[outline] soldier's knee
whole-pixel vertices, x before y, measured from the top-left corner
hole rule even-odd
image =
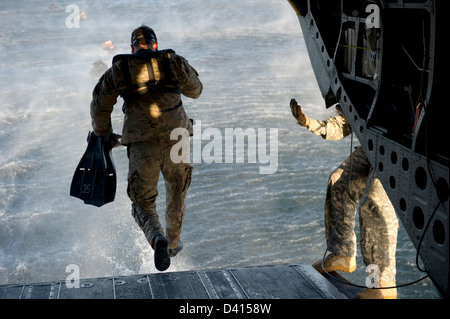
[[[192,166],[188,165],[186,166],[185,177],[184,185],[182,191],[184,194],[188,189],[191,183],[193,168]]]
[[[138,176],[137,172],[132,172],[134,173],[129,174],[128,178],[127,193],[131,201],[135,202],[136,200],[136,195],[138,186],[137,183],[138,185],[137,179],[138,181]]]

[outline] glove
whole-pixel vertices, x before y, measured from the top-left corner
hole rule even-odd
[[[121,137],[121,135],[113,133],[111,134],[105,138],[105,143],[111,147],[111,148],[115,148],[116,147],[121,146],[121,144],[119,140]]]
[[[290,104],[291,111],[294,117],[297,121],[300,126],[306,127],[309,123],[309,119],[302,110],[300,104],[299,106],[297,102],[295,99],[291,99]]]

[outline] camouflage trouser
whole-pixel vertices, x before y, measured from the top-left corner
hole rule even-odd
[[[356,255],[355,217],[358,209],[360,218],[361,252],[366,265],[374,264],[378,266],[383,281],[395,281],[396,270],[395,257],[397,243],[398,221],[393,207],[382,185],[371,166],[362,148],[358,147],[330,176],[328,184],[325,207],[325,223],[328,247],[329,251],[338,255],[349,257]],[[342,208],[344,198],[348,188],[348,195]],[[351,160],[351,175],[349,188],[350,162]]]
[[[143,231],[149,243],[153,247],[153,239],[159,233],[165,233],[160,223],[156,208],[156,200],[158,193],[157,187],[160,171],[164,178],[166,189],[166,230],[165,234],[169,240],[169,248],[173,249],[178,246],[185,210],[185,199],[186,193],[190,185],[193,167],[189,164],[181,162],[177,164],[172,162],[170,158],[170,150],[172,146],[176,141],[164,140],[162,139],[149,142],[140,142],[134,143],[128,146],[129,167],[128,182],[128,195],[132,202],[132,214],[138,224]]]

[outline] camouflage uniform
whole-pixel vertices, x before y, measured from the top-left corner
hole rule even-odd
[[[361,239],[360,241],[363,258],[366,265],[374,264],[378,266],[380,271],[380,281],[395,282],[396,269],[395,260],[398,226],[398,220],[393,207],[381,183],[361,147],[357,147],[347,159],[330,175],[328,183],[325,206],[325,222],[328,250],[337,255],[348,257],[356,256],[356,236],[354,230],[355,224],[356,210],[359,210]],[[339,140],[351,134],[351,126],[343,116],[338,115],[325,121],[310,119],[307,128],[315,134],[321,136],[327,140]],[[344,198],[348,187],[348,195],[342,208]],[[348,185],[350,173],[350,185]]]
[[[149,243],[154,247],[153,238],[159,233],[164,234],[156,209],[157,185],[160,171],[164,177],[166,189],[166,235],[169,241],[169,248],[174,249],[178,246],[185,208],[184,200],[190,184],[193,167],[186,163],[181,162],[177,164],[173,163],[170,158],[170,149],[177,141],[170,141],[170,133],[174,128],[181,127],[192,132],[192,124],[183,107],[180,93],[191,98],[199,98],[203,88],[195,69],[191,67],[187,61],[173,51],[169,50],[165,54],[166,62],[170,69],[171,81],[178,84],[179,92],[157,88],[143,95],[129,97],[130,80],[127,76],[135,80],[146,76],[148,64],[139,64],[145,60],[126,58],[119,59],[101,77],[94,90],[91,105],[92,124],[96,135],[105,136],[113,132],[111,124],[111,113],[119,95],[123,96],[125,102],[123,108],[125,114],[122,135],[121,143],[128,146],[129,167],[128,180],[128,195],[132,202],[132,214],[136,221],[143,231]],[[142,57],[151,50],[141,50],[135,52],[135,56]]]

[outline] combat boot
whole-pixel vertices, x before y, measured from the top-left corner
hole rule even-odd
[[[173,249],[169,249],[169,253],[170,257],[174,257],[182,250],[183,246],[182,242],[180,239],[177,247]]]
[[[168,269],[170,265],[170,259],[168,245],[168,240],[163,234],[159,233],[155,236],[154,243],[154,263],[156,268],[160,271],[164,271]]]
[[[359,292],[354,298],[355,299],[397,299],[397,288],[382,289],[370,288],[366,288]],[[386,282],[380,281],[380,287],[395,287],[396,285],[395,281],[393,282]]]
[[[312,265],[319,273],[324,273],[324,268],[326,272],[339,271],[347,272],[351,272],[355,271],[356,267],[356,257],[347,257],[341,256],[331,253],[323,259],[323,269],[322,266],[322,260],[317,261]]]

